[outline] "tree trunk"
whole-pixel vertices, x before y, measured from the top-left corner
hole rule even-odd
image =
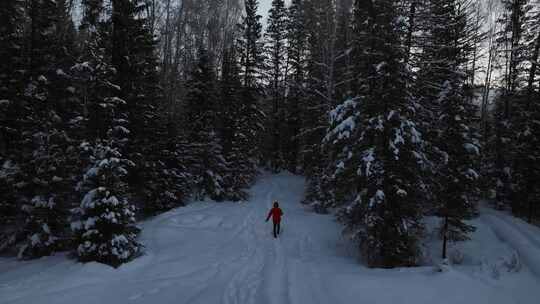
[[[532,223],[533,211],[533,200],[530,198],[529,197],[528,204],[528,223]]]
[[[113,28],[113,35],[112,60],[112,64],[117,70],[118,84],[122,89],[122,95],[126,93],[126,91],[129,87],[128,81],[129,67],[128,57],[129,53],[127,48],[127,39],[129,39],[128,32],[128,18],[127,14],[129,10],[129,3],[125,0],[112,0],[113,8],[112,16]]]
[[[442,254],[442,258],[445,259],[446,259],[447,255],[447,243],[448,225],[448,216],[446,215],[444,219],[445,221],[443,231],[443,241]]]
[[[413,34],[414,30],[415,23],[416,7],[417,4],[416,1],[412,1],[410,6],[409,17],[409,26],[407,32],[407,47],[406,62],[408,63],[410,59],[412,47]]]
[[[480,32],[481,26],[480,24],[482,20],[482,16],[481,15],[482,13],[480,8],[479,5],[476,9],[475,14],[475,23],[474,28],[473,47],[472,62],[471,79],[471,85],[472,89],[474,89],[475,83],[476,72],[477,66],[476,68],[478,57],[478,53],[479,43],[481,43],[482,38]]]
[[[533,87],[534,81],[536,74],[537,69],[540,50],[540,29],[536,40],[536,42],[535,47],[532,55],[531,62],[531,66],[529,75],[528,86],[528,91],[529,95],[532,95],[533,91]],[[531,98],[528,98],[527,105],[528,109],[530,106],[531,102]]]
[[[29,58],[29,68],[31,77],[37,77],[36,57],[37,55],[35,50],[38,37],[36,37],[38,32],[36,22],[38,11],[36,0],[32,0],[30,3],[30,28],[31,32],[30,35]]]

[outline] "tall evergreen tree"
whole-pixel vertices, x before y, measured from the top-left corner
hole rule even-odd
[[[267,155],[265,158],[270,162],[270,166],[276,171],[283,167],[283,150],[282,145],[285,140],[283,137],[284,119],[285,110],[283,106],[284,92],[284,77],[286,72],[285,68],[286,60],[286,32],[287,12],[285,5],[284,0],[273,0],[271,9],[269,10],[268,25],[265,34],[265,77],[268,83],[268,116],[267,114],[268,121],[267,125],[268,135],[268,147],[264,149]]]
[[[23,30],[22,26],[23,22],[24,2],[20,0],[10,0],[0,2],[0,45],[4,46],[0,48],[0,97],[0,219],[0,223],[5,223],[0,228],[0,251],[13,245],[16,241],[17,237],[15,221],[20,212],[17,204],[20,196],[17,186],[21,180],[20,161],[22,143],[20,133],[25,115],[26,109],[22,94],[24,86],[24,63],[25,57],[23,56],[24,44]],[[10,225],[11,229],[6,228],[5,225]]]
[[[0,63],[0,95],[0,99],[10,101],[2,104],[4,114],[9,106],[13,107],[15,103],[15,97],[22,91],[21,82],[22,82],[21,75],[24,65],[23,48],[24,50],[23,30],[22,26],[23,21],[24,3],[22,0],[3,1],[0,5],[0,43],[3,47],[1,48],[0,53],[3,59]],[[1,137],[2,149],[7,149],[8,141],[8,120],[1,125],[4,126]]]
[[[422,230],[422,207],[420,203],[425,195],[420,173],[426,164],[423,148],[423,140],[417,126],[415,113],[418,106],[409,91],[411,75],[404,63],[406,52],[401,42],[405,26],[394,1],[370,1],[356,0],[355,5],[355,18],[364,17],[363,11],[367,19],[355,19],[355,48],[362,48],[363,52],[357,52],[357,62],[361,67],[356,68],[360,73],[355,75],[358,97],[344,102],[331,112],[331,126],[324,141],[330,146],[331,161],[327,173],[334,189],[342,189],[335,202],[341,207],[340,217],[354,239],[360,240],[361,249],[369,265],[377,267],[392,267],[416,264],[419,253],[419,240]]]
[[[297,172],[299,165],[299,160],[300,132],[302,125],[302,106],[306,94],[304,86],[306,82],[306,55],[307,35],[306,22],[305,1],[301,0],[293,0],[288,10],[287,27],[287,76],[285,106],[284,123],[285,127],[283,132],[284,136],[283,151],[286,168],[292,172]]]
[[[135,207],[128,202],[126,196],[128,188],[125,182],[128,167],[134,164],[124,158],[117,147],[114,147],[114,140],[110,140],[99,141],[94,145],[86,143],[81,146],[84,152],[88,154],[89,166],[81,185],[81,190],[87,191],[82,200],[80,207],[76,209],[77,221],[72,222],[71,226],[75,234],[76,253],[80,261],[96,261],[108,264],[113,266],[117,266],[133,258],[141,249],[136,239],[139,230],[134,226],[135,220]],[[112,105],[116,103],[111,99]]]
[[[540,81],[539,77],[540,71],[539,63],[540,57],[540,10],[537,6],[536,11],[531,12],[531,17],[528,23],[528,31],[526,37],[527,37],[526,41],[529,41],[528,46],[528,55],[530,63],[531,64],[528,72],[527,87],[529,94],[533,94],[536,86],[536,90],[540,90]]]
[[[261,40],[262,25],[260,20],[262,17],[256,13],[259,5],[258,0],[244,0],[246,14],[243,18],[239,26],[240,36],[238,39],[237,49],[239,60],[242,89],[238,117],[240,125],[239,126],[245,138],[243,139],[246,158],[249,160],[249,176],[256,176],[256,168],[261,157],[261,137],[263,134],[265,117],[261,109],[260,101],[261,97],[260,68],[262,65],[263,44]]]
[[[152,213],[169,209],[181,203],[186,192],[187,182],[178,171],[184,164],[177,163],[181,158],[173,157],[176,161],[172,162],[171,156],[180,152],[174,150],[176,137],[171,138],[167,126],[162,124],[162,119],[168,116],[160,108],[163,100],[163,91],[159,84],[157,49],[157,42],[154,37],[151,24],[147,17],[149,3],[141,0],[130,1],[124,0],[114,0],[113,5],[111,62],[117,71],[115,82],[120,86],[122,99],[126,101],[125,105],[121,106],[128,116],[130,136],[125,149],[126,156],[136,164],[129,172],[129,182],[132,192],[142,197],[145,212]],[[174,164],[174,168],[166,168],[165,163]]]
[[[428,17],[425,21],[429,28],[425,33],[425,41],[421,57],[422,67],[419,75],[425,86],[422,92],[424,102],[430,110],[427,139],[437,150],[432,154],[435,158],[434,186],[430,188],[434,193],[438,214],[442,218],[441,233],[443,244],[442,257],[446,258],[447,241],[456,241],[468,239],[468,234],[475,229],[464,221],[474,214],[476,209],[474,201],[477,188],[476,181],[478,179],[477,160],[480,154],[480,145],[474,119],[478,109],[472,102],[467,84],[467,71],[472,49],[468,43],[472,40],[468,30],[467,1],[449,1],[429,0],[427,4]]]
[[[74,108],[78,102],[74,95],[71,76],[64,72],[72,63],[65,58],[73,52],[72,24],[66,1],[50,1],[32,1],[30,5],[30,31],[29,48],[30,58],[29,67],[31,79],[25,90],[25,97],[30,103],[29,114],[26,119],[23,136],[29,148],[24,155],[24,164],[22,168],[26,177],[31,177],[23,190],[25,195],[23,209],[26,214],[26,224],[25,229],[28,236],[27,242],[20,248],[19,257],[35,257],[49,254],[62,245],[66,223],[65,212],[68,208],[74,185],[73,178],[76,169],[69,156],[73,152],[76,145],[67,133],[69,123],[75,115]]]
[[[216,125],[218,110],[218,98],[216,92],[216,80],[211,60],[207,53],[204,49],[199,52],[199,60],[197,65],[193,70],[187,86],[185,113],[185,130],[186,130],[191,152],[197,160],[194,168],[192,168],[196,181],[196,185],[199,197],[203,197],[208,196],[213,199],[218,200],[222,200],[226,198],[226,186],[225,175],[228,170],[226,162],[222,152],[222,147],[218,135]]]
[[[520,194],[515,188],[516,177],[513,176],[514,170],[512,159],[516,152],[513,147],[517,146],[512,142],[516,137],[513,131],[518,128],[513,123],[522,120],[519,98],[519,91],[522,87],[525,80],[525,61],[527,60],[525,42],[526,22],[530,8],[529,0],[502,0],[503,11],[498,21],[502,28],[497,34],[497,41],[500,51],[500,56],[503,62],[503,71],[502,75],[503,93],[497,101],[495,135],[493,141],[495,162],[493,171],[496,188],[497,201],[499,205],[510,205],[515,213],[519,212],[516,195]]]
[[[538,96],[538,89],[540,83],[536,82],[538,61],[540,50],[540,11],[538,7],[534,8],[535,1],[521,3],[521,8],[517,5],[511,6],[513,10],[521,11],[521,18],[515,21],[517,32],[521,33],[521,39],[515,43],[517,49],[509,54],[516,53],[510,58],[515,58],[515,63],[509,66],[515,66],[516,81],[515,90],[505,98],[510,101],[511,110],[510,123],[506,130],[509,134],[512,145],[507,145],[510,155],[506,156],[510,160],[509,165],[512,179],[511,184],[511,206],[514,214],[525,217],[531,222],[536,212],[536,202],[538,198],[537,184],[539,168],[535,165],[539,153],[537,148],[538,136]],[[508,69],[506,78],[510,77],[510,69]]]
[[[126,200],[129,190],[126,177],[133,167],[133,163],[124,154],[130,133],[125,100],[121,99],[122,93],[121,87],[116,84],[118,74],[112,63],[112,46],[107,42],[112,35],[110,20],[103,19],[104,8],[102,0],[85,0],[83,4],[83,16],[80,31],[84,38],[80,56],[72,69],[78,91],[83,101],[84,106],[80,117],[73,121],[74,132],[81,140],[78,158],[82,177],[78,179],[77,189],[81,199],[81,204],[75,208],[74,219],[71,224],[74,237],[75,252],[80,261],[97,261],[116,266],[131,259],[141,248],[135,239],[138,231],[134,226],[135,206]]]
[[[306,65],[307,81],[305,85],[307,92],[303,105],[302,119],[300,151],[302,166],[309,182],[306,197],[307,202],[320,200],[319,196],[326,191],[322,189],[322,182],[325,178],[323,174],[324,165],[327,160],[321,150],[320,145],[328,125],[327,115],[334,104],[335,82],[334,72],[335,54],[335,8],[334,1],[320,0],[306,2],[305,7],[307,35],[307,61]]]
[[[259,4],[258,0],[245,0],[244,2],[246,15],[244,17],[239,27],[242,34],[239,39],[240,63],[241,67],[242,83],[246,88],[257,88],[259,84],[259,69],[262,63],[262,51],[263,51],[261,39],[262,29],[261,20],[261,16],[257,14]]]
[[[337,0],[336,17],[336,45],[334,74],[336,75],[335,86],[335,99],[341,101],[346,99],[352,95],[352,82],[353,76],[352,43],[351,39],[352,33],[352,29],[351,25],[352,21],[352,0]]]
[[[111,116],[112,112],[103,105],[107,104],[104,100],[120,96],[120,88],[115,82],[116,72],[111,63],[111,57],[109,52],[111,47],[108,41],[111,37],[111,29],[110,22],[101,19],[104,12],[103,0],[87,0],[83,2],[83,16],[80,28],[80,32],[84,39],[80,47],[81,51],[76,63],[72,68],[76,81],[78,92],[83,102],[83,112],[78,122],[78,127],[81,138],[89,140],[104,139],[112,126],[114,117]]]
[[[233,44],[227,49],[224,55],[222,66],[222,72],[220,84],[220,122],[221,130],[220,135],[223,149],[223,153],[228,164],[229,171],[227,177],[228,196],[234,200],[245,199],[247,195],[244,190],[254,179],[254,161],[249,158],[250,147],[243,129],[245,125],[245,118],[241,116],[242,94],[242,87],[240,77],[240,71],[236,57],[236,45]]]

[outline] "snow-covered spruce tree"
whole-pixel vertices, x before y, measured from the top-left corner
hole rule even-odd
[[[471,55],[470,41],[472,41],[466,1],[453,1],[431,0],[426,3],[428,14],[424,21],[428,26],[424,39],[421,61],[420,77],[424,86],[421,90],[424,106],[430,109],[427,139],[437,152],[431,154],[435,164],[433,182],[430,188],[434,193],[436,213],[442,218],[441,227],[441,236],[443,240],[442,257],[446,258],[447,241],[468,240],[468,234],[475,229],[464,221],[473,216],[476,211],[475,200],[477,191],[478,165],[480,150],[479,135],[476,130],[475,116],[478,110],[468,95],[466,72]]]
[[[353,157],[354,148],[359,137],[361,130],[357,124],[361,119],[360,115],[361,107],[359,98],[352,98],[345,101],[330,112],[330,126],[326,136],[323,141],[324,151],[329,154],[329,162],[325,170],[325,176],[328,176],[330,185],[324,199],[319,202],[324,208],[331,207],[336,207],[340,205],[354,200],[357,191],[350,185],[357,185],[360,181],[360,176],[357,171],[360,166],[361,157]]]
[[[16,187],[21,179],[20,167],[10,159],[2,157],[0,157],[0,161],[1,165],[0,170],[0,190],[2,194],[0,205],[0,252],[12,248],[21,236],[18,226],[20,219],[20,212],[17,207],[17,203],[20,197]]]
[[[514,148],[518,145],[513,141],[516,137],[515,131],[519,128],[513,124],[520,121],[520,110],[514,108],[514,104],[519,106],[519,92],[526,80],[527,53],[526,48],[526,23],[531,7],[530,0],[502,0],[503,8],[498,21],[500,28],[496,40],[498,47],[500,60],[504,71],[502,77],[503,94],[496,100],[495,121],[495,134],[490,145],[494,147],[494,157],[495,161],[493,170],[496,193],[496,203],[500,206],[511,206],[514,213],[519,213],[519,193],[515,185],[516,179],[513,175],[515,171],[513,164],[516,152]]]
[[[332,112],[331,126],[326,137],[326,143],[337,150],[331,153],[333,160],[334,182],[349,186],[349,193],[340,193],[340,218],[344,223],[350,236],[359,242],[362,254],[371,267],[387,267],[408,266],[416,264],[419,253],[418,242],[423,228],[421,220],[422,212],[423,185],[420,173],[425,163],[422,138],[416,126],[415,115],[417,106],[409,91],[410,73],[404,63],[405,52],[400,40],[404,28],[395,1],[387,0],[377,2],[357,0],[354,9],[366,12],[366,20],[355,20],[355,47],[364,49],[357,61],[362,66],[354,69],[361,72],[356,75],[357,98],[346,101]],[[337,189],[346,189],[345,186],[333,186]]]
[[[32,174],[26,187],[26,193],[33,196],[21,207],[26,215],[26,224],[25,229],[28,234],[28,242],[22,246],[19,254],[20,258],[38,257],[51,254],[55,250],[65,248],[68,209],[71,207],[70,201],[75,197],[74,185],[74,177],[78,168],[77,162],[73,160],[76,156],[75,143],[69,136],[63,123],[64,119],[54,112],[49,112],[43,125],[47,128],[45,132],[38,132],[33,135],[33,143],[35,147],[33,151],[32,158],[24,167]],[[46,115],[42,111],[35,114],[41,114]]]
[[[261,40],[262,25],[261,24],[261,16],[257,14],[257,9],[259,4],[258,0],[244,0],[246,13],[238,27],[240,32],[237,42],[236,51],[239,59],[240,75],[240,79],[242,86],[240,94],[240,102],[238,112],[238,129],[243,131],[237,135],[242,137],[242,148],[246,153],[249,164],[246,168],[246,175],[255,176],[257,172],[257,167],[261,158],[261,151],[260,147],[262,142],[261,138],[263,134],[265,117],[261,109],[260,101],[262,93],[260,87],[260,70],[263,60],[263,44]]]
[[[134,206],[127,201],[128,190],[126,178],[133,164],[124,154],[130,132],[127,128],[128,124],[127,116],[125,110],[126,102],[118,97],[121,93],[121,89],[115,82],[117,78],[117,70],[111,65],[110,46],[107,41],[111,34],[109,23],[101,19],[104,4],[98,0],[86,0],[84,6],[81,33],[86,37],[82,51],[82,55],[72,70],[77,79],[77,88],[85,102],[86,108],[83,116],[78,119],[84,131],[80,136],[87,140],[80,145],[80,163],[83,168],[83,176],[77,188],[82,199],[80,206],[75,211],[71,227],[75,235],[74,239],[75,253],[80,261],[96,261],[116,266],[130,259],[139,252],[140,246],[136,241],[138,230],[134,225]]]
[[[176,130],[171,131],[171,126],[167,125],[168,132],[162,131],[161,135],[170,135],[166,138],[159,136],[161,140],[157,148],[161,150],[158,167],[163,167],[162,171],[156,173],[159,175],[158,183],[164,183],[164,186],[158,185],[153,193],[158,195],[156,202],[161,203],[159,211],[167,210],[184,204],[186,199],[191,195],[192,185],[192,177],[189,172],[187,154],[184,150],[184,146],[179,143],[183,140],[180,136],[176,134]],[[157,194],[158,190],[165,191]]]
[[[226,198],[226,190],[225,175],[228,171],[227,164],[222,153],[222,149],[217,132],[216,124],[217,118],[217,106],[218,98],[216,92],[216,81],[210,57],[205,50],[200,50],[198,62],[191,73],[190,79],[187,84],[187,90],[185,98],[185,115],[184,127],[190,146],[190,153],[197,158],[196,165],[191,168],[196,179],[196,185],[199,197],[203,197],[207,196],[215,200],[222,200]]]
[[[514,153],[513,158],[514,158],[512,174],[513,182],[512,210],[514,214],[525,218],[531,223],[538,214],[538,204],[540,192],[538,189],[540,176],[540,152],[538,148],[540,140],[540,109],[539,102],[534,100],[539,100],[539,92],[523,91],[513,98],[514,118],[515,137],[513,149]]]
[[[113,122],[112,111],[106,106],[111,105],[105,100],[120,95],[120,87],[114,83],[116,72],[110,61],[109,46],[107,41],[111,38],[109,24],[104,21],[99,21],[104,9],[102,0],[87,0],[83,2],[83,16],[80,28],[81,35],[84,39],[81,48],[81,54],[76,63],[71,69],[76,80],[75,83],[81,99],[85,101],[85,106],[84,113],[76,122],[81,133],[80,137],[91,141],[101,138],[106,138],[109,130]]]
[[[17,189],[20,181],[20,167],[18,163],[21,156],[21,139],[19,131],[24,116],[22,94],[24,83],[23,66],[24,62],[23,51],[23,13],[24,2],[20,0],[10,0],[0,2],[0,45],[4,46],[0,48],[0,97],[0,252],[10,247],[16,242],[17,217],[20,213],[17,203],[21,195]],[[12,227],[9,230],[6,226]]]
[[[540,84],[537,79],[538,75],[538,60],[540,56],[540,8],[536,7],[531,8],[531,4],[538,4],[538,1],[530,1],[522,5],[530,4],[522,9],[524,14],[520,20],[522,37],[514,51],[517,62],[517,81],[515,92],[508,97],[510,104],[511,112],[508,138],[511,140],[510,150],[512,154],[506,155],[506,159],[511,159],[510,168],[507,172],[511,173],[511,190],[510,201],[513,213],[530,221],[536,216],[536,204],[539,195],[538,190],[539,170],[537,165],[538,153],[538,106],[538,91]]]
[[[285,162],[285,167],[292,172],[297,172],[299,165],[299,139],[301,124],[302,103],[305,96],[303,90],[306,79],[306,35],[307,35],[305,15],[305,4],[303,0],[293,0],[288,10],[287,27],[287,49],[288,71],[286,86],[287,94],[285,101],[284,127],[283,154]]]
[[[265,130],[264,126],[265,116],[261,108],[260,102],[259,102],[261,94],[257,87],[252,87],[242,86],[238,111],[238,130],[242,130],[236,134],[238,139],[238,143],[247,157],[246,169],[245,173],[253,179],[256,177],[259,164],[262,157],[261,152],[262,137]]]
[[[262,65],[262,60],[263,44],[261,41],[261,33],[262,31],[261,16],[257,14],[259,4],[259,0],[245,0],[244,3],[246,14],[239,25],[239,28],[241,35],[238,40],[240,62],[242,81],[243,87],[252,88],[256,88],[259,84],[258,74],[259,70]]]
[[[72,64],[66,57],[73,49],[73,31],[71,18],[67,13],[67,5],[65,1],[32,1],[30,8],[31,27],[30,44],[30,70],[31,80],[25,90],[25,97],[29,103],[29,112],[23,134],[29,148],[21,167],[27,180],[24,190],[26,197],[22,209],[26,216],[25,231],[28,237],[26,243],[21,246],[18,257],[27,258],[47,255],[62,247],[67,224],[66,217],[69,202],[73,195],[73,179],[76,169],[72,156],[75,151],[73,142],[67,132],[69,122],[74,116],[78,102],[74,94],[71,76],[64,71]]]
[[[184,136],[177,134],[177,126],[167,123],[157,127],[154,134],[155,141],[152,145],[156,151],[144,156],[144,167],[139,169],[145,171],[141,173],[146,181],[145,185],[135,193],[139,194],[143,199],[141,210],[145,215],[153,215],[185,204],[185,199],[191,195],[194,183],[192,173],[190,169],[198,164],[198,157],[192,149],[190,144],[186,142]]]
[[[140,192],[144,200],[143,207],[144,214],[153,214],[166,211],[184,204],[185,198],[189,195],[190,189],[190,177],[184,153],[179,148],[177,142],[180,140],[178,136],[168,130],[169,126],[165,124],[163,125],[156,125],[152,133],[155,140],[151,145],[155,151],[150,151],[146,150],[144,155],[140,155],[144,160],[143,165],[138,169],[143,171],[139,173],[144,182],[144,186],[141,186]]]
[[[503,78],[505,90],[510,94],[514,93],[523,85],[526,80],[526,73],[527,49],[526,42],[527,22],[532,5],[531,0],[502,0],[503,10],[501,15],[498,21],[501,25],[500,30],[497,34],[497,41],[500,46],[501,55],[504,59],[505,68],[507,72],[503,74]]]
[[[310,95],[303,101],[305,110],[302,116],[302,128],[301,132],[302,144],[301,153],[303,160],[304,168],[309,180],[306,201],[311,202],[318,211],[324,211],[333,199],[333,190],[330,185],[331,178],[325,168],[329,161],[327,153],[320,150],[320,143],[328,126],[327,116],[331,109],[348,97],[353,96],[353,69],[352,44],[351,15],[352,1],[347,0],[337,1],[322,0],[322,1],[305,2],[306,21],[308,32],[308,47],[307,62],[308,80],[306,86]]]
[[[182,203],[181,194],[189,191],[177,189],[186,182],[178,179],[184,174],[178,174],[178,167],[165,168],[165,162],[174,166],[174,142],[177,138],[169,136],[168,125],[162,123],[164,117],[159,108],[162,92],[158,84],[157,59],[155,52],[156,43],[143,12],[147,5],[136,1],[113,1],[114,15],[108,20],[103,19],[104,3],[100,0],[85,0],[84,5],[84,13],[81,31],[86,37],[84,54],[76,68],[80,77],[80,88],[88,102],[87,129],[91,139],[105,138],[114,119],[124,119],[129,130],[129,136],[122,139],[121,152],[137,165],[129,171],[128,178],[131,192],[142,198],[144,212],[150,214],[169,209]],[[110,117],[111,111],[101,106],[108,103],[103,100],[116,96],[121,97],[126,103],[118,105],[119,110],[125,117]]]
[[[59,211],[60,206],[56,200],[58,193],[54,187],[54,182],[62,180],[63,176],[55,172],[62,169],[57,167],[56,160],[52,157],[60,152],[58,147],[49,147],[50,133],[55,131],[52,126],[52,119],[59,119],[47,102],[48,98],[48,79],[41,74],[37,81],[31,80],[25,90],[25,99],[33,101],[32,106],[27,109],[27,116],[21,136],[21,148],[22,153],[20,163],[22,177],[19,189],[20,196],[20,207],[24,217],[23,233],[26,239],[24,243],[19,247],[19,258],[27,258],[38,257],[50,254],[56,250],[56,242],[59,238],[59,230],[62,225],[58,223],[62,218]]]
[[[265,157],[273,171],[278,171],[283,168],[284,164],[282,145],[284,141],[283,134],[283,125],[285,112],[284,103],[284,87],[286,58],[286,36],[287,14],[284,0],[273,0],[267,21],[268,25],[265,32],[264,69],[262,69],[265,79],[268,84],[267,95],[267,104],[265,108],[268,113],[266,127],[268,137],[266,140],[264,152]]]
[[[324,0],[320,1],[308,1],[304,3],[307,34],[306,82],[303,89],[307,93],[302,103],[300,138],[300,151],[301,165],[308,180],[305,202],[318,202],[322,200],[320,194],[325,193],[324,182],[327,178],[324,173],[324,168],[327,161],[326,156],[321,150],[321,142],[328,127],[328,114],[334,103],[335,83],[332,66],[335,61],[335,8],[334,1]]]
[[[478,136],[475,132],[474,115],[476,108],[464,94],[462,85],[464,80],[456,74],[457,78],[445,81],[442,85],[438,100],[441,106],[441,112],[439,122],[442,129],[436,144],[443,154],[444,158],[436,172],[437,192],[435,196],[437,200],[437,214],[442,218],[441,229],[441,235],[443,242],[442,257],[446,258],[447,241],[460,241],[469,239],[469,234],[475,230],[473,226],[466,223],[465,220],[470,219],[476,212],[476,200],[478,191],[477,184],[478,175],[477,170],[480,153],[480,146]]]
[[[522,128],[521,134],[524,138],[520,138],[521,142],[525,143],[526,156],[529,160],[528,164],[521,167],[520,171],[524,173],[524,186],[525,191],[531,190],[526,198],[524,207],[527,211],[527,218],[529,222],[533,222],[533,217],[538,217],[538,211],[540,207],[540,149],[537,148],[540,146],[540,2],[536,1],[537,5],[533,16],[530,21],[529,27],[528,41],[530,41],[528,48],[529,52],[529,59],[531,63],[528,74],[527,93],[527,100],[525,104],[525,109],[528,116],[527,123],[529,124]],[[533,164],[532,167],[527,167]]]
[[[95,144],[83,143],[80,148],[88,154],[90,165],[81,184],[81,190],[87,191],[82,200],[80,207],[76,210],[79,220],[71,223],[75,235],[76,253],[79,260],[84,262],[95,261],[111,265],[115,267],[130,260],[139,252],[141,248],[136,239],[139,230],[135,226],[135,207],[128,202],[126,195],[128,190],[127,185],[124,181],[129,169],[134,164],[123,157],[118,148],[114,147],[114,140],[98,140]]]
[[[535,11],[532,12],[529,20],[528,27],[528,31],[526,35],[526,41],[529,42],[527,47],[528,51],[528,58],[531,63],[528,73],[527,82],[527,94],[534,95],[535,89],[540,91],[540,68],[539,64],[540,56],[540,8],[537,6]],[[534,96],[528,100],[532,103],[534,99]],[[540,5],[538,1],[535,2]]]
[[[244,189],[249,186],[255,178],[253,170],[254,163],[249,157],[249,146],[246,140],[247,138],[240,127],[242,122],[242,117],[240,114],[240,108],[242,101],[242,86],[240,81],[239,68],[236,58],[236,45],[232,45],[225,51],[222,66],[222,73],[220,83],[220,99],[218,123],[220,127],[219,133],[223,150],[223,154],[227,162],[229,171],[226,176],[226,181],[228,197],[234,200],[238,200],[247,198],[247,194]]]
[[[336,2],[336,37],[335,54],[334,73],[336,78],[335,83],[335,99],[339,101],[345,100],[352,95],[352,86],[353,75],[352,71],[353,65],[351,47],[352,30],[351,26],[352,18],[352,8],[353,0],[340,0]]]
[[[154,37],[147,19],[140,17],[148,4],[141,1],[136,1],[130,18],[129,34],[131,38],[127,39],[130,55],[130,72],[129,76],[131,87],[123,91],[128,105],[130,138],[128,152],[130,160],[134,161],[135,166],[130,173],[130,186],[133,191],[142,195],[146,211],[163,211],[181,205],[185,195],[188,189],[181,189],[181,185],[187,184],[185,180],[181,180],[181,175],[177,174],[181,163],[167,169],[164,161],[169,158],[176,139],[167,128],[166,120],[168,115],[160,107],[160,103],[163,99],[163,91],[159,84],[157,48],[157,42]]]
[[[4,59],[0,61],[0,100],[2,100],[2,113],[8,113],[8,110],[14,108],[18,103],[16,98],[22,90],[23,86],[23,82],[21,78],[24,58],[22,53],[24,41],[23,40],[23,31],[22,27],[23,21],[23,14],[24,1],[20,0],[5,0],[0,5],[0,43],[3,47],[0,50],[0,56]],[[6,149],[12,132],[10,124],[15,124],[13,115],[5,115],[8,117],[3,118],[1,138],[2,144],[2,148]],[[5,119],[12,119],[6,122]]]

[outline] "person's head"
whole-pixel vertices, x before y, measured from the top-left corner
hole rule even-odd
[[[276,201],[274,201],[273,206],[274,207],[276,208],[279,207],[279,203]]]

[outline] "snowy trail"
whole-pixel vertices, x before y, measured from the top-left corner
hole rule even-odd
[[[336,223],[333,216],[315,214],[300,203],[304,190],[304,180],[300,177],[283,173],[275,175],[264,174],[251,190],[250,201],[242,203],[230,203],[198,202],[160,215],[141,224],[143,231],[140,238],[146,247],[145,255],[117,269],[95,263],[79,264],[62,254],[33,261],[19,262],[11,258],[0,258],[0,304],[134,303],[217,304],[337,304],[364,303],[368,304],[437,303],[534,304],[540,296],[540,284],[535,275],[526,271],[503,274],[495,280],[479,266],[478,258],[467,264],[442,273],[435,272],[432,267],[386,270],[374,270],[363,267],[352,253],[351,243],[341,238],[341,225]],[[474,255],[483,256],[481,260],[495,260],[515,250],[523,256],[537,251],[540,240],[535,231],[500,214],[487,212],[478,221],[479,230],[469,245]],[[282,226],[283,232],[279,239],[273,239],[271,224],[264,221],[273,200],[278,200],[284,212]],[[528,269],[535,274],[536,257],[522,258]]]
[[[517,251],[519,255],[531,272],[540,278],[540,229],[529,225],[525,223],[520,219],[515,218],[511,218],[504,214],[495,210],[484,208],[482,211],[484,219],[485,217],[497,235],[502,241],[507,243]],[[530,231],[535,229],[536,235]]]

